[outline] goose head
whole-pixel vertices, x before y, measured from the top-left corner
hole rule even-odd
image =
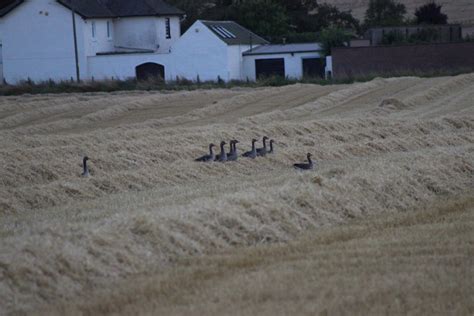
[[[88,155],[87,157],[86,155],[83,159],[83,162],[87,162],[89,159]]]
[[[311,153],[307,153],[307,158],[310,159],[311,159],[312,155]]]
[[[220,145],[223,146],[227,144],[225,141],[221,141]]]
[[[253,140],[252,138],[252,144],[256,143],[258,140],[254,138]]]
[[[209,149],[210,148],[216,147],[216,145],[212,143],[209,145]]]
[[[267,136],[264,136],[263,139],[263,141],[265,141],[269,139]]]

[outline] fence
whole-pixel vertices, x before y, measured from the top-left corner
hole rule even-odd
[[[474,42],[466,42],[462,43],[424,44],[396,46],[383,46],[340,48],[332,48],[333,73],[333,77],[337,79],[352,78],[377,75],[378,76],[412,74],[420,75],[434,73],[450,73],[474,71]]]

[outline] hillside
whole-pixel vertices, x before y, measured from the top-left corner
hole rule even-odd
[[[443,12],[448,15],[449,23],[468,23],[474,21],[474,1],[470,0],[440,0],[436,2],[443,5]],[[320,0],[319,3],[328,3],[336,6],[341,10],[346,11],[351,10],[354,16],[359,20],[363,20],[365,12],[368,6],[369,0]],[[399,0],[399,2],[404,4],[407,8],[408,13],[412,15],[416,8],[426,3],[428,0]]]

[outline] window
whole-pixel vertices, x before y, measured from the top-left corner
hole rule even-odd
[[[96,23],[93,21],[91,24],[92,38],[95,39],[96,37]]]
[[[109,21],[107,21],[107,37],[108,39],[112,38],[111,27],[111,22]]]
[[[170,18],[166,18],[165,22],[166,24],[166,38],[169,39],[171,38],[171,31],[170,22]]]
[[[221,37],[227,39],[235,39],[236,37],[233,33],[226,29],[225,27],[217,25],[213,25],[212,24],[211,29]]]

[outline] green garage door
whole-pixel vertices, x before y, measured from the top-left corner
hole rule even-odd
[[[305,58],[302,60],[303,64],[303,73],[304,77],[314,78],[317,77],[324,78],[325,74],[325,64],[324,59],[320,58]]]
[[[256,71],[256,75],[257,79],[268,77],[275,76],[285,77],[285,66],[283,58],[276,58],[274,59],[259,59],[255,60]]]

